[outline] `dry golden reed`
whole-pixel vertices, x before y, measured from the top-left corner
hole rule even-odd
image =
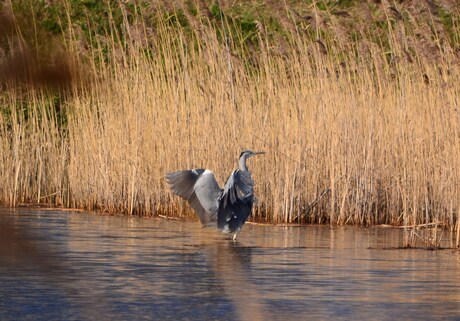
[[[357,47],[350,46],[354,56],[341,65],[331,46],[323,50],[293,34],[293,43],[281,54],[272,54],[268,43],[258,61],[258,68],[252,68],[230,54],[209,25],[204,22],[198,39],[191,40],[183,30],[162,25],[150,40],[151,54],[145,55],[137,41],[126,36],[130,46],[121,48],[115,37],[94,47],[85,66],[98,76],[89,86],[73,88],[74,93],[63,100],[60,112],[49,107],[53,98],[40,89],[20,94],[11,90],[1,96],[1,104],[11,110],[9,114],[0,113],[0,199],[10,206],[32,202],[47,202],[59,206],[133,214],[182,216],[191,214],[187,206],[169,192],[163,175],[170,171],[193,168],[212,168],[221,185],[235,165],[240,151],[247,148],[267,151],[266,155],[251,160],[249,165],[255,179],[257,201],[252,219],[273,222],[296,222],[364,225],[377,224],[415,225],[436,222],[458,230],[460,206],[460,151],[459,66],[450,62],[434,67],[417,51],[412,59],[419,64],[410,64],[404,59],[389,61],[381,50],[363,42]],[[110,48],[108,60],[100,55],[103,47]],[[57,119],[63,112],[66,116],[65,128]],[[340,47],[345,46],[346,36],[342,29]],[[143,29],[129,30],[134,35],[142,35]]]

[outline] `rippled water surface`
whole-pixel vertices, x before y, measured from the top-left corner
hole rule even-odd
[[[367,229],[314,227],[282,227],[246,225],[235,244],[217,231],[200,228],[200,223],[68,212],[0,209],[0,311],[0,320],[313,320],[341,319],[346,320],[431,320],[435,319],[460,320],[460,256],[458,251],[447,250],[441,251],[384,249],[402,245],[402,230],[371,228]]]

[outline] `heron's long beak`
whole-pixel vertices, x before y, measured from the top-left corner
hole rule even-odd
[[[260,151],[258,152],[254,152],[254,155],[266,154],[265,153],[264,151]]]

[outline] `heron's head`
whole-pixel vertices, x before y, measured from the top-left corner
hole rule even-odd
[[[265,154],[265,152],[257,152],[250,150],[245,150],[243,151],[242,151],[240,155],[240,159],[243,158],[247,159],[248,158],[258,155],[263,154]]]

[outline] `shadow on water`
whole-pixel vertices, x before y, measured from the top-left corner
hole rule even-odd
[[[75,307],[79,314],[72,316],[78,319],[91,320],[99,319],[110,305],[104,297],[90,291],[85,291],[85,286],[81,287],[80,280],[84,279],[86,275],[79,275],[72,267],[60,254],[58,247],[43,239],[30,236],[28,225],[18,225],[10,216],[0,215],[0,264],[2,273],[6,272],[9,278],[16,279],[24,283],[30,282],[41,283],[43,287],[38,291],[40,296],[53,300],[52,288],[57,289],[56,295],[61,294],[68,297],[78,297],[80,300],[72,300],[71,304]],[[35,307],[27,302],[27,293],[25,297],[15,301],[14,300],[22,295],[13,289],[9,294],[13,297],[2,295],[0,301],[0,307],[6,314],[2,320],[15,319],[25,319],[30,318],[36,320],[43,318],[45,320],[53,317],[53,303],[47,306]],[[8,314],[8,307],[18,308],[18,304],[20,311],[11,311],[12,315]],[[2,287],[9,285],[0,283]],[[119,320],[116,316],[112,320]]]
[[[200,228],[198,223],[60,212],[0,209],[0,320],[94,320],[103,319],[120,320],[133,319],[156,320],[280,320],[317,319],[446,319],[455,320],[460,317],[460,258],[457,252],[433,251],[381,250],[401,245],[403,238],[402,231],[395,229],[366,229],[313,227],[281,228],[247,225],[235,243],[213,230]]]

